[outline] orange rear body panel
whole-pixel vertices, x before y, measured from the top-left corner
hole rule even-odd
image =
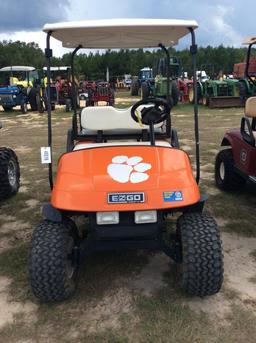
[[[64,154],[59,161],[57,175],[52,193],[51,202],[52,206],[59,209],[74,211],[92,212],[103,211],[127,211],[176,208],[185,206],[197,203],[200,198],[200,193],[192,172],[188,156],[184,151],[167,147],[137,146],[110,146],[112,147],[88,148],[90,149],[79,150]],[[144,192],[145,198],[145,202],[141,203],[135,203],[113,204],[108,203],[108,193],[126,193],[128,192]],[[168,197],[168,195],[178,194],[178,196]]]

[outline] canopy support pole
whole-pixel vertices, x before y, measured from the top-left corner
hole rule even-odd
[[[169,51],[164,45],[160,43],[159,46],[165,53],[166,55],[166,62],[167,70],[166,68],[167,85],[167,94],[166,98],[169,104],[171,103],[170,86],[170,56]]]
[[[173,105],[170,93],[170,57],[168,49],[161,43],[160,42],[158,46],[164,51],[166,55],[167,65],[166,75],[167,79],[167,94],[166,99],[169,105],[170,103],[171,107],[171,109]],[[167,132],[171,132],[171,116],[172,115],[168,116],[167,121],[166,119]]]
[[[191,41],[190,52],[192,56],[193,74],[193,82],[194,102],[194,125],[195,139],[196,159],[196,182],[199,183],[200,177],[200,152],[199,131],[198,110],[198,104],[197,83],[197,77],[196,73],[197,69],[196,62],[197,47],[196,43],[194,30],[193,28],[189,28],[189,30],[191,34]]]
[[[71,73],[72,91],[72,103],[74,111],[73,114],[72,122],[72,126],[73,136],[76,138],[78,134],[77,117],[77,91],[75,83],[74,66],[74,58],[77,52],[82,46],[80,44],[79,46],[75,48],[71,55]]]
[[[46,96],[47,103],[48,123],[48,147],[50,147],[50,161],[51,161],[48,165],[49,182],[51,190],[53,189],[53,183],[52,162],[52,135],[51,114],[51,108],[50,93],[51,73],[50,69],[52,53],[52,49],[50,49],[50,39],[52,32],[53,31],[48,31],[46,39],[46,43],[45,56],[47,60],[47,85],[46,90],[47,98]]]

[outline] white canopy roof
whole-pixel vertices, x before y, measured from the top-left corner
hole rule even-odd
[[[6,66],[8,67],[4,67],[0,69],[0,72],[17,71],[34,71],[35,69],[34,67],[28,66]]]
[[[243,44],[245,45],[256,44],[256,36],[252,36],[254,37],[249,37],[244,40]]]
[[[189,33],[189,27],[194,29],[198,27],[197,21],[191,20],[165,19],[107,19],[105,20],[93,20],[47,24],[43,28],[44,32],[52,31],[52,36],[62,42],[63,47],[71,48],[75,48],[80,45],[84,48],[148,48],[157,47],[160,42],[166,46],[171,46],[177,44],[179,39]]]
[[[58,66],[52,67],[51,65],[50,70],[53,71],[65,71],[71,69],[71,66]],[[47,67],[42,67],[44,68],[42,69],[46,71],[47,69]]]

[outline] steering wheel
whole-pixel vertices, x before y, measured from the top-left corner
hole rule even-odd
[[[151,123],[156,124],[160,123],[166,120],[171,111],[171,107],[168,102],[164,99],[160,98],[155,98],[151,98],[143,99],[134,104],[131,109],[131,115],[133,119],[134,120],[139,123],[141,123],[145,125],[150,125]],[[152,104],[152,106],[148,106],[139,111],[137,110],[139,106],[146,105],[150,105],[148,104]]]

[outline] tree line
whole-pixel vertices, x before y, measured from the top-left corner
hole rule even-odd
[[[144,51],[143,49],[131,50],[107,50],[103,52],[96,52],[87,54],[81,53],[75,57],[75,71],[77,75],[88,80],[105,79],[106,69],[108,67],[110,76],[113,77],[121,76],[125,74],[138,75],[139,70],[144,67],[154,67],[158,59],[165,56],[161,49],[156,50]],[[246,48],[225,47],[221,45],[217,47],[211,47],[210,45],[206,47],[199,47],[197,57],[197,70],[205,70],[212,78],[222,71],[226,74],[231,74],[235,63],[244,61],[246,56]],[[44,53],[35,42],[27,43],[18,41],[14,42],[10,41],[2,41],[0,44],[0,67],[11,65],[28,65],[40,69],[46,64]],[[187,72],[190,77],[192,72],[191,63],[191,57],[189,49],[177,50],[170,48],[169,50],[170,56],[176,56],[181,59],[182,69]],[[70,65],[71,53],[68,53],[58,58],[52,57],[52,66]]]

